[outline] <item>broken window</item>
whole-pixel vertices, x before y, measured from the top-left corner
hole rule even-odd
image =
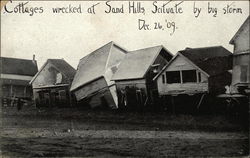
[[[197,70],[186,70],[182,71],[182,73],[183,83],[192,82],[197,82],[196,71]]]
[[[180,83],[181,81],[180,75],[180,71],[168,71],[170,72],[166,72],[167,83]]]

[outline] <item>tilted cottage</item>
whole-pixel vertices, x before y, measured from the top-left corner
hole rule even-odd
[[[52,107],[55,106],[72,106],[74,99],[71,94],[69,90],[74,77],[75,73],[76,70],[64,60],[62,59],[48,59],[41,68],[38,73],[34,76],[30,82],[31,86],[32,85],[35,103],[37,107],[46,106]]]
[[[115,83],[114,81],[111,81],[111,78],[117,70],[117,68],[121,61],[125,56],[127,52],[125,49],[119,46],[113,42],[110,42],[98,49],[81,59],[78,65],[77,71],[75,76],[70,90],[75,94],[78,103],[85,103],[89,105],[93,108],[98,107],[102,107],[106,106],[113,109],[117,108],[117,99]]]
[[[234,45],[233,62],[232,80],[232,84],[239,93],[239,91],[245,93],[244,90],[248,89],[249,92],[250,90],[250,47],[249,42],[250,44],[249,38],[250,34],[249,30],[250,24],[250,18],[248,15],[248,17],[242,25],[234,36],[230,41],[230,44]]]
[[[232,69],[232,61],[231,57],[232,53],[228,51],[228,50],[221,46],[215,46],[217,47],[193,48],[188,48],[184,50],[178,52],[168,65],[163,68],[163,70],[153,79],[157,81],[158,91],[160,95],[172,95],[174,96],[182,94],[187,94],[191,95],[195,94],[212,93],[216,94],[225,92],[225,86],[230,85],[231,81],[231,74],[227,71]]]
[[[37,63],[35,59],[35,56],[33,56],[33,60],[20,59],[16,58],[0,57],[1,78],[0,80],[1,82],[1,88],[0,92],[4,102],[4,105],[10,104],[12,102],[8,102],[12,99],[16,98],[20,98],[28,100],[32,100],[32,89],[29,83],[33,76],[37,73],[38,69],[37,67]]]
[[[157,86],[155,82],[153,82],[153,77],[171,60],[173,56],[167,49],[162,46],[155,46],[157,47],[152,47],[133,51],[129,52],[118,67],[117,71],[112,78],[116,84],[119,103],[119,107],[125,107],[127,106],[133,108],[140,108],[147,105],[151,104],[157,96]]]

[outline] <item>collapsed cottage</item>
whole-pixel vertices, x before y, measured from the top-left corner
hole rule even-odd
[[[30,82],[31,86],[32,85],[34,97],[34,100],[37,107],[46,106],[52,107],[55,106],[61,107],[64,106],[72,106],[74,101],[74,97],[71,94],[69,90],[74,77],[75,73],[76,70],[64,60],[62,59],[48,59],[41,68],[32,79]]]
[[[125,56],[127,52],[125,49],[119,46],[115,42],[110,42],[98,49],[81,59],[78,65],[77,71],[71,86],[70,91],[74,93],[78,102],[78,103],[89,104],[93,108],[97,107],[104,106],[114,109],[118,108],[118,100],[117,98],[115,82],[111,80],[112,76],[117,70],[117,68],[121,61]]]
[[[153,47],[132,51],[127,53],[125,57],[119,66],[117,71],[112,78],[116,85],[119,105],[119,108],[124,107],[139,108],[153,103],[155,98],[158,96],[157,91],[157,86],[153,79],[160,70],[171,60],[173,56],[167,49],[162,46]]]
[[[203,94],[210,93],[217,94],[225,92],[225,86],[230,85],[231,81],[231,74],[228,70],[232,70],[232,61],[231,57],[232,53],[228,51],[228,50],[221,46],[217,46],[215,47],[193,48],[187,48],[184,50],[178,52],[168,65],[166,65],[160,73],[153,79],[157,81],[158,91],[160,96],[169,95],[176,96],[182,94],[194,95],[195,94]]]
[[[0,57],[1,78],[0,79],[1,88],[0,93],[3,100],[3,105],[6,106],[12,104],[11,100],[15,100],[15,98],[18,98],[27,100],[31,100],[32,98],[32,89],[29,83],[33,76],[37,73],[38,69],[37,67],[37,63],[35,59],[35,56],[33,56],[33,60],[21,59],[16,58]]]

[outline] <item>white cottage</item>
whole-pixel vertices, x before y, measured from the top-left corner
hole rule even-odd
[[[221,93],[225,91],[224,86],[230,84],[231,80],[231,74],[227,71],[231,69],[231,54],[228,50],[221,46],[215,46],[217,47],[193,48],[188,48],[184,50],[178,52],[175,56],[162,70],[154,79],[157,83],[159,95],[171,95],[175,96],[181,94],[188,94],[190,95],[202,93]]]

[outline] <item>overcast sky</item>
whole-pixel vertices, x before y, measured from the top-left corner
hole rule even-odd
[[[125,14],[109,14],[105,13],[108,9],[103,0],[97,7],[95,15],[86,13],[87,8],[96,3],[95,1],[87,2],[80,1],[74,2],[60,2],[56,1],[52,2],[38,2],[32,1],[25,5],[27,7],[43,7],[43,13],[31,16],[28,14],[8,13],[2,8],[1,15],[1,56],[19,58],[32,59],[32,55],[35,53],[39,68],[49,58],[63,58],[74,67],[76,68],[78,63],[81,58],[107,43],[113,41],[128,50],[132,50],[159,45],[164,45],[168,50],[174,54],[179,50],[185,49],[187,47],[203,47],[221,45],[233,52],[233,47],[229,45],[229,41],[249,15],[249,1],[235,2],[222,1],[216,2],[212,2],[209,4],[218,8],[217,16],[213,18],[213,14],[207,14],[207,10],[208,2],[196,2],[196,6],[202,8],[201,15],[197,18],[194,16],[193,9],[194,2],[189,1],[185,1],[178,6],[182,6],[183,14],[152,14],[151,10],[154,10],[153,2],[141,2],[146,10],[145,14],[128,14],[128,2],[110,2],[111,5],[118,6],[124,5]],[[70,5],[78,7],[80,3],[83,10],[82,14],[52,14],[52,7],[66,7]],[[229,14],[223,14],[223,9],[228,4],[235,8],[241,8],[243,13]],[[138,19],[144,19],[147,23],[151,24],[151,30],[138,30]],[[178,27],[171,36],[172,28],[166,29],[166,20],[172,22]],[[164,30],[154,30],[154,22],[159,22],[164,26]],[[10,11],[21,2],[7,3],[7,7]],[[171,2],[167,6],[172,7],[178,2]],[[158,2],[157,5],[168,2]]]

